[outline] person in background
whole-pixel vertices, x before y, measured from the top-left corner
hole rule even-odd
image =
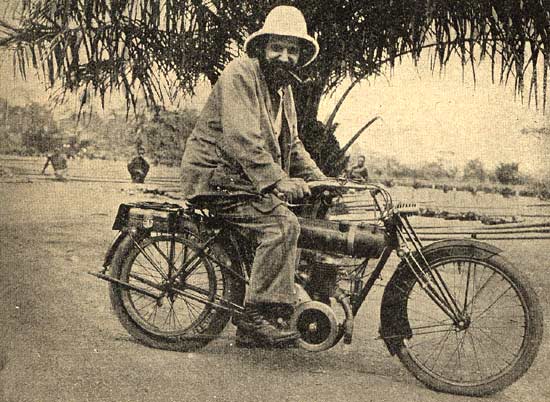
[[[365,164],[365,157],[362,155],[360,155],[357,160],[357,164],[352,167],[348,172],[347,176],[348,180],[360,183],[364,183],[368,181],[368,170]]]
[[[57,180],[64,181],[68,179],[66,177],[67,173],[67,159],[64,152],[61,149],[57,148],[52,153],[47,155],[46,162],[40,174],[45,174],[47,167],[51,164],[54,170],[54,175]]]
[[[129,172],[133,183],[143,183],[147,174],[149,170],[150,165],[146,160],[143,155],[145,154],[145,150],[142,146],[138,146],[137,151],[137,155],[133,157],[127,166]]]
[[[216,84],[186,145],[181,164],[182,190],[184,197],[192,203],[203,203],[229,224],[234,225],[255,248],[255,252],[246,300],[244,317],[237,322],[237,345],[251,347],[263,345],[270,346],[292,342],[300,336],[298,332],[280,323],[278,319],[290,317],[296,303],[294,276],[300,227],[297,217],[287,206],[285,201],[296,202],[311,193],[306,181],[326,179],[324,175],[305,149],[297,133],[297,117],[291,83],[299,82],[295,71],[315,60],[319,47],[315,39],[308,34],[304,16],[296,7],[280,6],[271,10],[266,19],[263,28],[248,37],[244,45],[247,54],[230,62],[225,68]],[[278,317],[277,311],[287,311]]]

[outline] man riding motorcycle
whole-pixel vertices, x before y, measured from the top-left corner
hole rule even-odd
[[[245,305],[245,316],[237,322],[237,337],[240,344],[254,343],[274,345],[298,339],[299,333],[277,322],[275,311],[286,310],[289,317],[295,302],[294,274],[297,257],[297,244],[300,228],[297,218],[287,207],[285,201],[293,202],[311,193],[306,181],[326,178],[307,152],[298,136],[296,110],[291,86],[296,70],[312,62],[317,56],[319,47],[315,39],[308,35],[305,19],[298,9],[288,6],[278,6],[269,13],[262,28],[249,36],[244,45],[247,55],[234,60],[228,64],[213,89],[192,134],[187,141],[181,165],[183,193],[189,201],[204,204],[230,224],[237,226],[242,234],[256,247]]]

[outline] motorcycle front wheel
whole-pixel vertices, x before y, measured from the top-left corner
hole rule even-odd
[[[428,255],[427,260],[434,273],[438,273],[458,308],[465,313],[462,320],[453,320],[427,295],[414,275],[404,275],[395,288],[400,292],[399,316],[404,317],[410,328],[409,335],[400,339],[397,355],[406,368],[419,380],[432,389],[448,393],[473,396],[489,395],[504,389],[522,376],[534,361],[542,339],[543,327],[542,311],[536,294],[523,274],[504,258],[496,254],[488,258],[478,259],[469,255],[454,255],[445,251],[441,253],[436,252]]]
[[[213,251],[201,249],[193,237],[167,234],[160,234],[137,240],[130,236],[124,239],[115,253],[111,267],[111,276],[116,279],[133,287],[129,287],[116,283],[110,283],[110,297],[113,308],[120,322],[131,335],[142,343],[155,348],[180,351],[191,351],[202,347],[221,333],[231,317],[231,312],[219,306],[233,297],[231,278],[215,263],[206,255]],[[162,297],[152,297],[152,295],[162,295]]]

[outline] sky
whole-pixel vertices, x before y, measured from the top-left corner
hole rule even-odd
[[[341,108],[336,118],[339,125],[335,135],[343,146],[358,129],[374,116],[381,116],[360,138],[357,143],[365,154],[374,153],[384,156],[394,156],[403,163],[414,164],[440,160],[447,165],[461,167],[467,160],[480,158],[488,169],[502,162],[516,162],[520,164],[520,171],[537,176],[547,175],[550,170],[550,138],[540,139],[533,135],[524,133],[525,129],[536,129],[550,123],[550,106],[547,115],[513,97],[513,85],[505,86],[491,83],[489,67],[483,64],[478,67],[475,89],[471,74],[467,71],[462,82],[462,68],[456,63],[450,63],[443,74],[433,74],[426,65],[413,66],[409,61],[397,66],[390,76],[372,78],[355,87]],[[0,66],[0,96],[8,98],[12,103],[23,104],[33,101],[53,106],[43,85],[31,76],[25,81],[14,77],[10,61]],[[345,82],[332,97],[324,97],[320,108],[319,119],[324,121],[347,86]],[[200,109],[210,91],[205,84],[195,99],[188,99],[187,103]],[[74,97],[67,104],[55,110],[57,115],[78,109],[78,101]],[[119,96],[114,96],[106,107],[120,107],[124,104]]]
[[[526,100],[514,99],[513,83],[507,86],[492,84],[488,65],[482,64],[477,70],[477,80],[475,86],[470,72],[466,71],[462,82],[462,70],[459,64],[451,63],[441,75],[432,73],[426,65],[415,67],[410,62],[396,67],[392,77],[379,77],[375,80],[365,81],[351,92],[337,116],[336,121],[340,123],[336,133],[341,145],[350,139],[356,131],[374,116],[381,116],[360,138],[357,143],[366,155],[372,152],[397,157],[400,161],[410,164],[441,160],[446,164],[461,167],[467,160],[480,158],[487,167],[493,167],[502,162],[516,162],[520,164],[520,171],[538,176],[548,174],[550,167],[548,156],[550,149],[550,138],[540,139],[523,131],[538,128],[550,123],[549,116],[535,109],[534,101],[529,108]],[[345,89],[343,85],[332,98],[324,98],[319,117],[324,121]]]

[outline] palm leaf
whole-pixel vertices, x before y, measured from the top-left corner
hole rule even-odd
[[[67,93],[87,89],[103,98],[111,91],[123,90],[129,108],[135,108],[140,98],[151,105],[176,100],[180,94],[192,94],[199,81],[204,77],[214,84],[225,65],[240,52],[248,34],[258,29],[276,1],[126,0],[25,0],[6,3],[10,6],[0,12],[0,48],[16,53],[14,62],[19,75],[26,76],[30,67],[39,70],[50,88],[58,86]],[[490,59],[492,79],[506,84],[512,80],[516,93],[521,97],[527,89],[529,102],[533,99],[537,108],[539,89],[542,95],[542,109],[546,107],[548,69],[550,57],[550,3],[542,0],[415,0],[388,0],[315,2],[310,0],[289,1],[304,12],[312,34],[317,35],[321,50],[317,63],[304,71],[318,82],[309,93],[305,108],[311,119],[315,119],[320,95],[334,91],[346,78],[356,82],[391,69],[406,56],[417,62],[422,55],[428,55],[433,69],[444,66],[455,56],[462,62],[464,75],[467,68],[476,82],[476,64],[484,58]],[[338,102],[327,127],[331,125],[342,102]],[[539,60],[543,63],[542,74],[538,74]],[[542,87],[537,83],[542,76]]]

